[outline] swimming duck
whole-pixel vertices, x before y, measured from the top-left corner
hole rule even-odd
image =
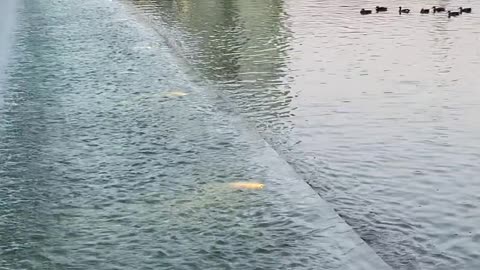
[[[373,13],[372,12],[372,10],[366,10],[362,8],[360,12],[360,14],[365,15]]]
[[[448,18],[458,16],[462,13],[459,12],[456,12],[448,11]]]
[[[377,13],[380,12],[386,12],[387,11],[387,7],[376,6],[376,8],[375,8]]]
[[[422,8],[420,12],[422,14],[429,14],[430,10],[428,9],[426,9]]]
[[[404,14],[408,14],[410,11],[410,9],[402,9],[402,7],[399,7],[399,14],[406,13]]]
[[[432,9],[433,9],[433,13],[440,12],[444,12],[447,10],[443,7],[439,7],[433,6]]]
[[[465,8],[459,7],[460,13],[471,13],[472,11],[472,9],[470,8]]]

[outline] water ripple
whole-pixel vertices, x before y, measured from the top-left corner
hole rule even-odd
[[[480,9],[479,4],[469,1],[443,1],[427,4],[421,0],[402,4],[413,11],[411,15],[399,15],[393,2],[352,1],[340,4],[336,1],[209,1],[132,1],[142,14],[149,14],[153,27],[158,26],[164,36],[182,41],[182,50],[178,51],[207,78],[218,84],[221,92],[238,110],[252,122],[264,138],[314,187],[379,254],[396,269],[475,269],[479,267],[478,218],[475,214],[479,187],[477,180],[480,126],[475,120],[480,102],[474,86],[478,84],[477,71],[480,54],[474,45],[480,37],[476,27],[480,19],[477,12],[450,19],[444,14],[419,15],[419,9],[435,5],[455,9],[459,6],[472,6],[475,11]],[[377,5],[389,6],[390,12],[361,16],[357,13],[362,7],[371,8]]]
[[[339,269],[389,269],[386,265],[317,194],[301,181],[288,164],[218,96],[216,92],[172,52],[181,52],[194,43],[163,38],[147,24],[127,12],[128,8],[113,1],[85,0],[82,4],[61,0],[32,0],[19,3],[15,45],[4,84],[7,90],[0,94],[5,103],[0,110],[0,268],[13,269]],[[239,78],[252,86],[243,99],[276,97],[263,104],[265,108],[279,108],[270,125],[276,130],[289,129],[277,119],[287,118],[288,90],[262,92],[250,70],[244,70]],[[229,182],[248,181],[264,184],[264,189],[250,190],[232,189]],[[169,2],[184,13],[178,20],[189,20],[187,2]],[[265,59],[258,63],[257,70],[269,67],[280,70],[283,65]],[[241,65],[238,59],[216,54],[212,60]],[[236,78],[229,69],[211,73],[233,82]],[[261,82],[278,84],[278,78],[265,71]],[[243,46],[242,42],[222,46],[220,39],[213,45],[226,52],[230,45],[237,49]],[[212,9],[214,1],[194,7],[206,12]],[[242,32],[232,25],[228,22],[231,35]],[[260,45],[264,54],[277,53]],[[273,26],[267,21],[262,27]]]

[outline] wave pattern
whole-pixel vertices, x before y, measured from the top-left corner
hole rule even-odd
[[[480,62],[480,52],[473,44],[478,44],[480,13],[473,13],[449,20],[445,14],[420,15],[420,8],[436,5],[456,9],[460,6],[472,6],[474,10],[480,10],[480,5],[471,1],[437,1],[427,4],[423,1],[409,1],[405,7],[412,9],[412,14],[399,16],[395,11],[398,4],[393,2],[351,1],[347,2],[303,0],[239,1],[208,0],[204,1],[125,1],[136,6],[139,16],[148,18],[164,37],[175,41],[174,49],[207,78],[218,85],[219,90],[257,129],[260,133],[303,177],[320,195],[334,205],[338,213],[395,269],[476,269],[480,267],[478,216],[479,182],[480,125],[475,119],[479,112],[478,76],[476,71]],[[359,9],[380,5],[390,6],[390,12],[360,17]]]
[[[198,78],[172,52],[170,44],[125,12],[123,5],[110,1],[31,0],[21,2],[15,44],[5,82],[5,91],[1,93],[4,105],[0,110],[0,268],[11,269],[362,269],[389,269],[332,209],[302,182],[295,182],[296,175],[255,132],[251,132],[241,118]],[[227,184],[235,181],[257,181],[265,184],[264,190],[234,190]]]

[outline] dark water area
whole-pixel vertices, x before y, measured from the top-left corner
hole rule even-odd
[[[14,23],[6,28],[16,36],[9,40],[11,46],[1,39],[7,61],[1,78],[0,107],[0,269],[277,269],[329,269],[362,270],[390,268],[286,162],[216,89],[214,85],[188,64],[167,39],[158,34],[158,28],[149,24],[126,3],[110,1],[26,0],[13,2]],[[248,190],[235,188],[231,184],[240,181],[254,182],[265,185],[263,189]]]
[[[395,269],[480,269],[480,178],[480,120],[480,101],[478,68],[480,63],[480,11],[480,4],[474,1],[411,1],[400,4],[412,10],[411,15],[399,15],[397,9],[400,3],[389,1],[318,1],[312,0],[290,1],[230,1],[218,0],[196,1],[126,1],[136,14],[157,31],[182,58],[217,86],[217,91],[223,95],[321,196],[333,205],[337,211],[374,250]],[[444,6],[453,10],[461,6],[473,8],[474,12],[450,19],[444,14],[419,15],[421,7]],[[359,9],[387,5],[390,12],[360,17]]]

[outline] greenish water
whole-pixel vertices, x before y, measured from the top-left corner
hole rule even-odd
[[[16,20],[15,33],[4,76],[0,78],[0,209],[0,269],[352,269],[390,269],[353,231],[299,176],[236,110],[217,92],[215,87],[188,64],[156,29],[133,14],[128,6],[112,1],[25,0],[13,2],[16,6]],[[234,190],[227,184],[236,181],[256,181],[266,184],[262,190]]]

